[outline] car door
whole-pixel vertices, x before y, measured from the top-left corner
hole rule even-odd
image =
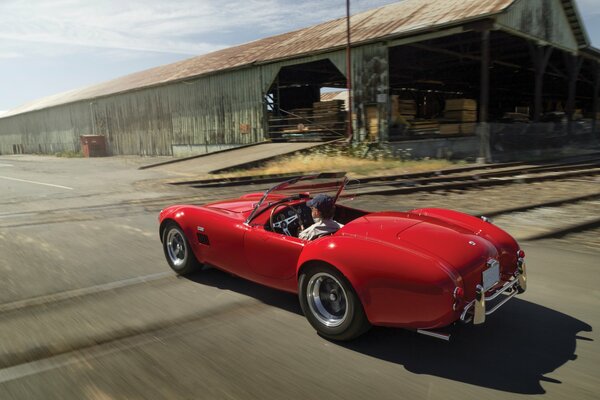
[[[237,275],[246,277],[248,268],[242,251],[245,232],[248,229],[239,218],[233,218],[225,214],[218,212],[200,214],[189,216],[190,242],[195,248],[197,256],[201,261]]]
[[[298,238],[265,230],[263,225],[256,225],[250,227],[245,236],[244,241],[244,250],[247,263],[249,267],[255,274],[273,280],[288,280],[294,277],[298,260],[306,242]]]

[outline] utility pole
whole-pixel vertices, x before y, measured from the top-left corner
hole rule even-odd
[[[351,141],[353,137],[352,116],[353,103],[352,100],[352,84],[351,51],[351,43],[350,20],[350,0],[346,0],[346,19],[347,37],[346,60],[346,65],[347,83],[348,105],[347,119],[348,119],[346,130],[347,139]]]

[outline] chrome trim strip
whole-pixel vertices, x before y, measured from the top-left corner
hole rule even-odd
[[[487,311],[486,310],[486,315],[490,315],[503,305],[518,293],[516,292],[518,291],[514,290],[508,295],[507,295],[505,299],[504,299],[493,307],[491,310]]]
[[[518,283],[518,279],[512,279],[514,280],[508,282],[501,288],[491,296],[487,297],[486,296],[486,301],[491,301],[498,297],[498,296],[514,286]]]
[[[509,295],[509,296],[491,309],[490,310],[486,310],[485,314],[486,316],[491,314],[513,297],[517,292],[514,288],[519,282],[517,278],[515,278],[508,282],[495,292],[495,293],[488,297],[484,297],[486,302],[491,301],[495,299],[500,295],[511,289],[514,289],[514,292]],[[474,305],[477,300],[473,300],[465,306],[464,310],[461,314],[460,319],[463,322],[470,322],[470,317],[467,321],[467,313]]]
[[[450,341],[451,336],[452,335],[439,332],[432,331],[420,329],[417,329],[417,333],[429,336],[447,341]]]

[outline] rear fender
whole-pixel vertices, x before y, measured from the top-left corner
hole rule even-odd
[[[337,236],[328,236],[307,244],[299,260],[298,267],[298,276],[314,263],[325,263],[334,267],[346,277],[359,297],[370,323],[394,326],[412,326],[417,324],[421,327],[432,326],[442,320],[452,322],[453,315],[449,317],[448,312],[452,310],[453,299],[452,294],[455,288],[461,282],[455,282],[441,261],[414,250],[377,241],[353,237]]]
[[[433,208],[411,210],[410,213],[435,218],[445,222],[458,225],[473,232],[477,235],[484,238],[496,247],[502,267],[511,267],[511,272],[516,268],[517,262],[517,253],[519,246],[515,239],[508,233],[492,223],[483,220],[474,216],[452,210]]]

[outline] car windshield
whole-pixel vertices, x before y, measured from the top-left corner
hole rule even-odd
[[[336,198],[343,187],[346,181],[345,173],[322,173],[322,174],[298,177],[276,185],[269,189],[265,194],[270,195],[277,195],[292,196],[302,193],[306,193],[313,197],[317,194],[324,193]]]
[[[267,199],[278,199],[304,194],[313,197],[317,194],[323,193],[332,196],[337,200],[347,181],[345,172],[337,173],[324,173],[299,177],[277,184],[266,191],[258,203],[255,203],[254,210],[248,219],[248,222],[255,216]]]

